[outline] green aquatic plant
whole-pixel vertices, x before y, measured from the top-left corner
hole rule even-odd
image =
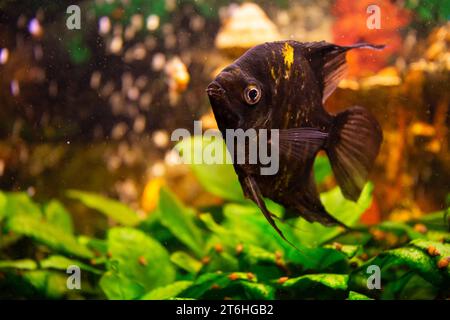
[[[38,204],[25,193],[0,192],[0,297],[5,298],[89,299],[94,298],[123,299],[338,299],[358,300],[373,299],[435,299],[449,297],[450,269],[448,261],[450,254],[450,234],[442,212],[426,215],[420,220],[403,223],[387,221],[370,228],[358,225],[359,216],[371,205],[373,185],[368,183],[357,203],[345,199],[338,188],[323,192],[320,197],[329,212],[347,224],[354,227],[355,231],[346,231],[339,227],[329,228],[297,218],[279,224],[287,238],[300,249],[296,250],[280,238],[253,203],[243,198],[232,165],[191,165],[194,173],[205,189],[225,200],[222,205],[205,208],[191,208],[182,203],[169,188],[161,188],[158,207],[145,218],[141,218],[134,210],[119,202],[96,194],[73,190],[67,192],[68,198],[80,202],[85,206],[103,214],[115,223],[98,238],[77,234],[74,229],[71,215],[59,201],[53,200],[48,203]],[[68,290],[66,283],[68,275],[66,271],[69,265],[77,265],[81,271],[81,289]],[[382,290],[368,289],[368,267],[374,265],[380,267]],[[315,165],[315,176],[319,183],[332,173],[326,158],[319,157]],[[268,199],[267,204],[273,213],[283,217],[284,208]]]

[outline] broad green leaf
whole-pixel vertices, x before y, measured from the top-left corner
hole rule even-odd
[[[6,216],[16,216],[21,214],[37,218],[39,218],[43,215],[38,205],[31,199],[29,195],[23,192],[12,192],[10,193],[6,193],[7,201],[4,209]]]
[[[439,291],[437,287],[432,285],[431,283],[427,281],[422,277],[416,274],[415,273],[403,287],[397,298],[397,299],[418,300],[434,300],[438,297]]]
[[[328,212],[340,221],[349,226],[353,226],[358,221],[360,217],[370,205],[372,198],[373,185],[371,183],[367,183],[362,192],[360,197],[357,202],[355,202],[345,199],[338,187],[331,190],[320,195],[321,200]],[[342,231],[342,227],[327,227],[317,223],[310,223],[303,219],[297,219],[295,222],[295,231],[301,243],[310,246],[317,246],[337,236]]]
[[[190,167],[202,186],[209,192],[222,198],[227,200],[240,201],[244,200],[243,192],[238,180],[238,178],[231,163],[226,164],[222,161],[223,164],[208,164],[203,161],[198,161],[202,163],[195,163],[195,159],[202,159],[207,161],[211,159],[210,154],[206,151],[211,150],[222,151],[223,156],[222,160],[226,159],[227,150],[222,138],[218,139],[199,136],[184,139],[176,145],[176,149],[180,152],[182,158],[185,163],[190,163]]]
[[[437,266],[437,259],[431,256],[422,249],[411,245],[410,246],[384,251],[375,258],[365,263],[360,269],[356,271],[354,277],[358,273],[365,272],[368,265],[379,265],[382,269],[382,274],[388,274],[393,275],[392,271],[388,271],[393,267],[407,266],[414,272],[420,275],[428,281],[437,286],[441,285],[444,281],[448,281],[449,275],[449,269],[442,271]]]
[[[406,224],[398,222],[392,221],[385,221],[380,224],[376,227],[384,231],[389,231],[397,233],[405,233],[411,240],[416,239],[425,238],[425,235],[414,230],[413,228]]]
[[[440,242],[421,239],[416,239],[411,242],[411,246],[412,245],[421,249],[425,251],[432,246],[432,247],[436,248],[439,253],[438,256],[443,257],[449,257],[450,255],[450,244]]]
[[[15,233],[30,237],[39,242],[55,250],[63,252],[83,258],[93,258],[93,253],[85,246],[79,243],[74,236],[41,219],[37,219],[31,216],[21,215],[17,215],[8,219],[7,228]]]
[[[202,263],[183,251],[178,251],[173,253],[170,257],[170,259],[174,264],[190,273],[197,273],[202,267]]]
[[[355,245],[341,245],[341,246],[338,251],[339,251],[343,253],[349,258],[351,258],[356,255],[356,254],[360,248],[359,246]],[[324,248],[336,249],[337,250],[335,246],[332,244],[327,244],[329,245],[325,245]]]
[[[173,283],[162,287],[157,288],[144,295],[141,299],[144,300],[160,300],[174,298],[178,297],[178,295],[192,285],[193,281],[177,281]]]
[[[28,259],[22,259],[20,260],[0,260],[0,269],[12,268],[16,269],[27,270],[33,270],[37,268],[37,264],[34,260]]]
[[[450,227],[450,213],[449,215],[450,210],[448,207],[447,210],[444,210],[427,214],[422,216],[418,221],[419,222],[423,223],[430,229],[446,231],[448,232],[448,231]]]
[[[170,261],[169,255],[165,248],[158,242],[141,231],[131,228],[122,227],[110,229],[108,233],[108,250],[111,256],[110,270],[112,267],[115,271],[129,280],[137,283],[144,288],[144,293],[158,287],[172,283],[175,277],[175,270]]]
[[[337,274],[309,274],[305,275],[299,277],[290,279],[285,282],[281,285],[284,288],[309,288],[313,286],[318,283],[333,289],[342,290],[347,290],[348,277],[347,275]]]
[[[325,178],[326,178],[332,174],[332,169],[329,161],[327,157],[325,156],[321,155],[317,156],[314,162],[313,170],[316,183],[320,183],[324,182]]]
[[[23,274],[23,278],[31,285],[42,295],[50,299],[61,299],[68,292],[67,285],[67,275],[52,271],[42,270],[35,270],[33,271],[28,271]]]
[[[248,274],[243,272],[225,273],[219,272],[214,273],[206,273],[198,277],[190,287],[182,293],[182,297],[193,298],[198,299],[203,297],[207,292],[219,289],[226,288],[233,284],[238,284],[242,281],[256,282],[256,279],[248,280]]]
[[[77,260],[68,258],[63,256],[56,255],[52,255],[45,259],[40,261],[41,268],[46,269],[51,269],[62,270],[66,271],[69,266],[73,265],[78,266],[82,270],[90,272],[96,274],[102,274],[102,271],[84,263]]]
[[[6,194],[4,192],[0,191],[0,223],[6,215],[7,195],[6,197]]]
[[[79,200],[86,206],[90,208],[98,211],[125,226],[134,226],[138,224],[140,220],[136,212],[127,206],[115,200],[109,199],[100,195],[94,193],[86,192],[75,190],[69,190],[67,193],[68,197]]]
[[[273,300],[275,297],[275,290],[272,286],[261,283],[257,283],[245,281],[241,281],[239,285],[243,287],[245,295],[245,298],[251,300]]]
[[[58,200],[53,200],[44,206],[44,215],[47,222],[54,225],[58,227],[62,230],[68,233],[73,234],[73,226],[72,219],[70,214]]]
[[[86,246],[93,251],[104,255],[107,254],[108,248],[107,242],[108,241],[99,239],[88,237],[83,235],[78,237],[78,242]]]
[[[196,226],[194,221],[195,217],[195,211],[184,206],[170,191],[163,187],[160,192],[159,211],[159,216],[163,225],[170,230],[175,237],[195,252],[197,256],[202,256],[204,252],[204,242],[202,236],[201,230]]]
[[[367,297],[367,296],[360,293],[354,292],[355,291],[350,291],[347,300],[374,300],[371,298]]]
[[[134,280],[132,280],[121,274],[116,273],[113,271],[107,271],[101,278],[99,284],[108,299],[115,300],[128,300],[137,299],[141,297],[145,292],[145,288]]]
[[[338,274],[328,274],[325,273],[321,274],[309,274],[288,280],[280,286],[280,290],[290,298],[307,299],[315,298],[316,299],[344,299],[347,297],[348,275]]]

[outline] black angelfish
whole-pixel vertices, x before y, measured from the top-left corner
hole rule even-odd
[[[268,211],[263,201],[263,197],[267,197],[285,206],[289,216],[301,216],[311,222],[316,221],[326,225],[344,225],[328,213],[320,201],[313,177],[312,168],[315,156],[322,148],[327,153],[336,179],[345,197],[354,201],[358,199],[379,150],[382,139],[382,132],[377,121],[365,108],[354,106],[336,115],[327,114],[323,106],[324,101],[330,96],[344,75],[345,67],[345,55],[348,50],[356,48],[380,49],[384,47],[367,44],[358,44],[350,46],[340,46],[324,42],[301,43],[294,41],[281,41],[259,45],[249,50],[232,64],[224,69],[208,87],[207,91],[219,129],[225,138],[226,129],[279,129],[279,171],[274,175],[261,175],[254,165],[233,163],[245,195],[257,204],[269,222],[285,240],[285,238],[275,223],[273,214]]]

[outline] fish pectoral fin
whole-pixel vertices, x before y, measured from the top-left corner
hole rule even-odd
[[[280,152],[284,154],[288,158],[292,157],[302,163],[306,163],[306,161],[314,157],[319,150],[323,147],[328,136],[329,135],[314,128],[293,128],[291,129],[283,129],[279,130],[279,138],[278,145]]]
[[[347,229],[349,228],[326,211],[320,200],[316,187],[313,175],[311,171],[307,184],[303,188],[293,195],[292,204],[290,209],[286,210],[285,219],[301,216],[306,220],[310,222],[318,222],[326,226],[334,226],[338,225]]]
[[[252,201],[258,206],[269,223],[276,231],[280,236],[284,240],[290,245],[297,250],[300,251],[296,246],[285,237],[283,233],[276,224],[273,217],[277,218],[277,216],[270,212],[267,208],[264,202],[263,197],[259,188],[255,180],[251,176],[247,176],[244,180],[249,192],[248,196],[249,196]]]

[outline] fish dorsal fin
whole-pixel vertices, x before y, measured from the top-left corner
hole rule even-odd
[[[384,45],[374,45],[366,43],[361,43],[348,46],[341,46],[322,41],[320,42],[316,42],[302,43],[303,50],[310,63],[313,70],[319,70],[318,77],[322,92],[322,101],[325,102],[328,97],[333,93],[340,81],[346,75],[346,60],[345,53],[350,50],[356,48],[380,49],[384,48]]]

